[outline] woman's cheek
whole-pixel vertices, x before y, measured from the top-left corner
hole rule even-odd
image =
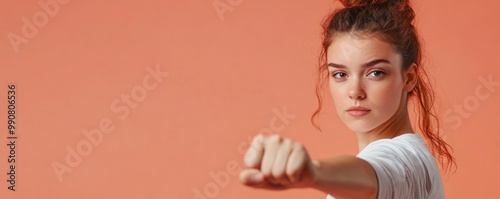
[[[379,104],[383,105],[379,108],[385,112],[386,111],[388,112],[389,116],[392,116],[398,108],[400,104],[401,91],[402,88],[399,88],[396,83],[393,83],[380,88],[377,94],[378,104]]]
[[[349,97],[342,89],[342,88],[337,85],[338,86],[332,86],[330,89],[330,93],[336,110],[339,117],[340,116],[342,119],[342,114],[346,108],[345,106],[348,106],[353,105],[348,102],[349,98]]]

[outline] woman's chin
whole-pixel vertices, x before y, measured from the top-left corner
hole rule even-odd
[[[368,132],[372,130],[376,127],[376,125],[370,124],[368,124],[364,122],[356,121],[357,122],[352,122],[348,124],[347,125],[348,129],[349,129],[353,132],[357,133],[361,133]]]

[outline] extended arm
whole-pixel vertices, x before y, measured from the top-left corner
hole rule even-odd
[[[244,169],[240,174],[240,179],[245,185],[252,186],[256,188],[273,189],[302,188],[313,188],[329,194],[337,198],[366,198],[373,199],[377,197],[378,183],[377,177],[373,168],[369,163],[362,159],[351,156],[345,156],[324,160],[311,160],[305,148],[301,144],[275,134],[270,136],[258,135],[255,137],[244,159],[245,164],[248,168]]]

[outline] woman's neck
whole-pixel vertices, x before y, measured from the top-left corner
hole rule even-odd
[[[372,130],[367,132],[356,132],[358,143],[359,151],[363,150],[370,143],[379,139],[389,138],[393,138],[400,135],[407,133],[414,133],[406,107],[405,105],[399,108],[393,116],[388,120]]]

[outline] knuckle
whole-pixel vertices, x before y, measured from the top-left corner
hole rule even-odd
[[[279,134],[272,134],[270,137],[270,139],[275,140],[280,140],[281,139],[281,135]]]
[[[257,149],[261,147],[263,142],[265,138],[264,139],[263,135],[259,134],[260,135],[256,135],[253,139],[251,143],[249,148],[252,149]]]
[[[293,142],[291,139],[285,138],[282,140],[282,144],[285,146],[290,148],[292,146]]]
[[[252,142],[254,143],[259,142],[260,142],[265,139],[265,136],[263,134],[259,134],[255,136],[254,137]]]
[[[250,146],[246,152],[245,155],[246,158],[250,158],[255,157],[258,155],[258,148],[255,146]]]
[[[257,151],[253,150],[251,150],[249,149],[245,155],[244,158],[246,165],[251,166],[256,166],[253,164],[256,164],[255,158],[259,157],[258,156]]]
[[[280,135],[278,134],[274,134],[270,136],[266,139],[266,143],[269,144],[275,144],[281,142],[281,138],[282,139]]]
[[[301,150],[299,151],[304,150],[304,146],[300,143],[296,142],[294,144],[294,148],[297,150]]]

